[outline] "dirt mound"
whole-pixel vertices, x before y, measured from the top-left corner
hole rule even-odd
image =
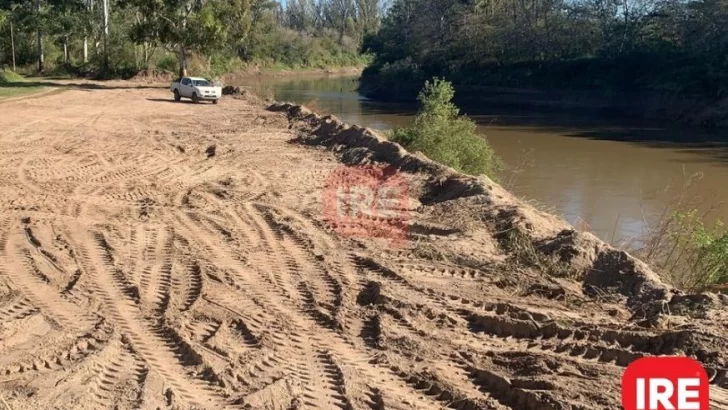
[[[626,253],[613,248],[589,233],[577,232],[564,221],[539,211],[515,197],[486,177],[472,177],[430,160],[421,154],[411,154],[398,144],[390,141],[373,130],[343,123],[333,116],[320,116],[303,107],[287,103],[278,103],[268,107],[270,111],[286,113],[300,131],[297,142],[310,145],[322,145],[334,150],[344,163],[361,165],[376,162],[388,163],[405,172],[419,173],[428,175],[427,183],[419,199],[423,204],[432,205],[440,202],[472,197],[485,205],[472,211],[496,226],[498,233],[493,235],[505,248],[514,252],[533,252],[536,259],[547,259],[560,264],[560,268],[582,281],[586,292],[622,295],[628,297],[628,306],[632,309],[650,309],[666,304],[674,291],[660,281],[659,277],[648,266]]]
[[[341,162],[351,165],[387,163],[423,182],[413,191],[425,208],[420,211],[430,220],[452,228],[459,238],[439,241],[435,249],[418,249],[415,254],[437,262],[446,260],[477,269],[500,273],[507,269],[511,273],[492,281],[495,286],[529,297],[557,300],[577,312],[584,308],[584,303],[599,303],[610,318],[623,318],[623,326],[645,329],[689,328],[710,334],[709,341],[696,341],[696,345],[709,346],[714,355],[696,354],[693,349],[682,346],[672,350],[648,348],[638,353],[633,349],[588,353],[592,347],[585,347],[588,356],[601,356],[605,362],[615,358],[622,367],[643,354],[678,354],[686,351],[702,360],[709,356],[713,358],[704,362],[715,374],[724,375],[726,359],[719,346],[725,344],[726,330],[714,327],[716,323],[728,323],[728,311],[724,296],[712,294],[686,295],[662,282],[659,277],[649,266],[625,252],[614,248],[589,233],[578,232],[562,219],[540,211],[518,199],[488,178],[465,175],[428,159],[420,153],[410,153],[373,130],[343,123],[333,116],[320,116],[301,106],[287,103],[277,103],[267,108],[271,111],[285,113],[297,133],[296,142],[306,145],[323,146],[334,152]],[[531,340],[569,333],[581,340],[580,331],[568,326],[552,328],[530,310],[510,317],[472,314],[467,318],[472,329],[498,336]],[[607,330],[602,329],[593,340],[600,341]],[[501,310],[513,313],[514,305],[507,305]],[[638,343],[631,339],[619,345]],[[383,299],[377,290],[377,301]],[[598,330],[604,324],[594,324]],[[577,344],[572,347],[581,351]]]

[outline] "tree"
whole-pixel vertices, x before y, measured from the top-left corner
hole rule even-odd
[[[87,12],[86,6],[82,0],[49,0],[49,4],[51,16],[46,24],[46,31],[56,37],[62,45],[64,52],[64,64],[70,64],[70,39],[76,35],[80,36],[87,32],[91,17]]]
[[[227,27],[223,24],[219,12],[227,4],[222,0],[209,0],[205,2],[200,0],[130,0],[129,3],[138,9],[145,18],[134,24],[131,33],[132,39],[139,44],[148,42],[162,45],[170,51],[174,50],[178,54],[179,68],[179,76],[187,76],[187,56],[190,51],[197,51],[208,50],[221,47],[227,37]]]
[[[381,0],[226,0],[0,0],[0,9],[13,26],[13,40],[7,26],[0,28],[0,62],[10,63],[13,47],[17,52],[19,66],[39,62],[39,69],[47,69],[46,64],[68,63],[67,68],[74,71],[76,61],[88,64],[82,71],[110,74],[130,74],[150,65],[184,73],[188,56],[194,54],[205,59],[207,74],[238,68],[240,60],[250,63],[324,67],[357,64],[362,62],[359,53],[359,40],[363,30],[371,30],[378,25],[376,14],[364,10]],[[346,6],[338,17],[333,13],[336,1]],[[162,48],[167,52],[154,53]],[[89,56],[89,42],[93,51]]]
[[[42,24],[43,22],[42,15],[41,0],[36,0],[36,14],[37,36],[37,42],[38,64],[38,72],[42,74],[45,70],[45,62],[43,44]]]
[[[16,70],[15,46],[14,31],[13,24],[10,11],[0,9],[0,32],[6,29],[9,31],[10,35],[11,48],[12,60],[13,72],[17,71]]]

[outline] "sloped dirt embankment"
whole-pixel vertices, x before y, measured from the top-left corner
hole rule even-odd
[[[590,382],[579,381],[594,392],[609,390],[610,377],[619,374],[612,367],[624,367],[639,357],[670,354],[693,356],[704,364],[715,387],[728,387],[726,375],[728,296],[709,293],[685,294],[665,284],[649,266],[625,252],[614,248],[589,233],[579,232],[559,218],[540,211],[518,199],[488,178],[465,175],[416,153],[411,153],[373,130],[344,123],[333,116],[320,116],[304,107],[288,103],[276,103],[267,110],[285,113],[298,135],[296,143],[325,147],[335,152],[340,161],[349,165],[378,163],[389,164],[404,173],[413,174],[422,217],[413,231],[421,231],[422,226],[446,226],[459,233],[448,241],[439,243],[437,252],[415,252],[435,261],[444,260],[490,272],[494,279],[490,290],[483,288],[476,300],[462,303],[479,306],[489,312],[469,311],[466,316],[472,330],[497,338],[507,339],[500,348],[503,354],[486,354],[488,361],[505,363],[527,373],[524,362],[549,362],[552,353],[562,353],[578,363],[598,363]],[[532,381],[515,383],[526,391],[571,389],[576,387],[558,386],[558,382]],[[506,385],[501,379],[476,372],[491,386]],[[549,408],[570,408],[564,394]],[[583,398],[589,394],[585,391],[573,395]],[[510,389],[514,389],[514,380],[510,380]]]

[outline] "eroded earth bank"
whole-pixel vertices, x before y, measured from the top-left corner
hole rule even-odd
[[[711,376],[713,408],[727,408],[728,297],[714,294],[684,295],[663,284],[647,266],[552,217],[524,204],[492,182],[465,177],[391,144],[369,131],[289,105],[266,106],[253,97],[225,98],[218,106],[173,103],[168,91],[119,82],[73,87],[62,93],[0,104],[0,408],[24,409],[441,409],[619,409],[619,383],[623,368],[638,357],[665,354],[689,355],[701,360]],[[412,199],[409,246],[394,249],[387,241],[342,237],[323,220],[322,190],[329,176],[343,165],[388,162],[409,182]]]

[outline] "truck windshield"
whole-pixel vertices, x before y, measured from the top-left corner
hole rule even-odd
[[[210,85],[209,81],[205,80],[194,80],[193,83],[194,86],[209,87]]]

